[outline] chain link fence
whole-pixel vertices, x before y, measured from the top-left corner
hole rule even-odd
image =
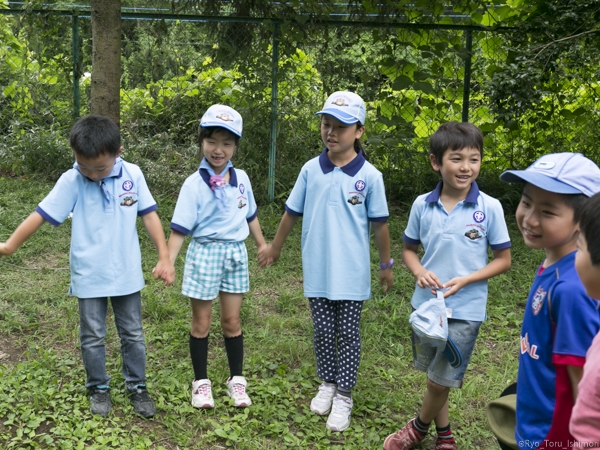
[[[508,120],[497,118],[490,103],[489,75],[506,57],[503,34],[456,26],[396,26],[336,21],[328,23],[295,23],[196,16],[177,17],[127,14],[122,23],[121,122],[126,158],[141,165],[153,190],[175,197],[184,178],[198,166],[197,132],[200,117],[211,104],[222,103],[235,107],[244,117],[244,133],[234,163],[248,172],[260,202],[286,199],[302,164],[322,151],[316,112],[333,90],[353,90],[368,103],[365,143],[368,158],[383,172],[391,202],[410,204],[416,195],[431,189],[438,179],[428,164],[428,136],[445,120],[470,120],[485,132],[485,156],[479,183],[490,193],[510,201],[511,190],[497,182],[500,171],[532,162],[538,155],[552,151],[579,151],[596,159],[600,117],[596,105],[599,89],[592,75],[574,74],[558,93],[545,96],[545,107]],[[73,163],[65,138],[75,118],[89,112],[91,57],[91,23],[85,13],[55,12],[40,14],[0,11],[0,167],[3,172],[37,171],[57,176]]]

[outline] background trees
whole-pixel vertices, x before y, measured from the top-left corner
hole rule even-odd
[[[547,151],[580,151],[595,159],[598,154],[598,70],[596,20],[600,1],[514,0],[492,6],[477,2],[457,1],[450,10],[440,2],[351,1],[347,7],[330,1],[281,2],[223,1],[132,1],[124,2],[121,36],[120,115],[128,155],[150,172],[150,180],[163,191],[175,195],[181,182],[179,176],[195,167],[197,122],[210,103],[227,102],[239,108],[245,119],[245,134],[237,160],[256,180],[265,180],[257,189],[260,200],[267,201],[269,156],[276,138],[275,197],[285,198],[302,163],[321,150],[314,113],[332,90],[352,89],[364,96],[368,106],[366,145],[370,158],[385,174],[390,198],[397,203],[410,203],[416,194],[429,189],[437,179],[426,163],[427,138],[442,121],[462,119],[466,59],[471,59],[469,119],[484,130],[486,151],[481,179],[484,189],[510,203],[515,195],[511,187],[498,182],[497,175],[506,168],[525,166]],[[80,61],[72,61],[70,15],[28,13],[12,16],[0,15],[0,31],[7,37],[0,44],[3,59],[2,74],[0,167],[5,171],[61,171],[71,163],[68,151],[58,164],[35,163],[57,157],[58,142],[72,125],[72,72],[74,64],[81,74],[82,115],[91,112],[90,73],[94,74],[89,8],[78,10]],[[472,50],[468,49],[466,25],[470,27]],[[43,154],[32,159],[32,147]],[[118,69],[107,70],[115,81]],[[50,151],[44,142],[57,143]],[[259,15],[278,19],[260,21]]]

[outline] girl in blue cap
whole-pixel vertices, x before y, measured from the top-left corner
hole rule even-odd
[[[334,431],[342,431],[349,427],[353,402],[350,392],[356,383],[361,347],[359,327],[363,301],[371,297],[370,230],[372,224],[380,258],[380,280],[387,292],[393,283],[392,268],[393,260],[390,256],[389,232],[387,227],[388,211],[382,174],[366,160],[360,144],[366,116],[365,103],[355,93],[340,91],[331,95],[317,114],[321,116],[321,137],[325,148],[321,154],[304,164],[285,206],[285,212],[272,243],[263,251],[259,251],[259,262],[263,267],[278,259],[285,240],[299,217],[303,215],[302,234],[302,253],[304,284],[304,295],[308,298],[314,329],[314,345],[317,363],[317,374],[322,381],[317,394],[311,402],[311,410],[320,415],[329,414],[326,427]]]

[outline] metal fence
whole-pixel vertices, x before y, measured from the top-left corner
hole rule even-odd
[[[486,133],[486,155],[482,172],[490,190],[496,189],[497,173],[518,161],[532,161],[538,154],[550,151],[579,151],[596,156],[600,121],[595,104],[598,89],[585,89],[585,78],[564,89],[560,98],[549,96],[546,101],[554,106],[508,121],[499,120],[490,109],[486,86],[489,69],[506,57],[502,45],[505,34],[457,25],[417,26],[332,20],[302,23],[262,19],[122,12],[121,130],[128,153],[143,161],[150,181],[162,189],[175,191],[181,180],[168,179],[175,172],[182,176],[195,166],[196,138],[199,119],[209,105],[222,102],[238,109],[244,118],[244,135],[234,163],[249,172],[259,199],[265,202],[286,197],[302,164],[322,150],[315,111],[319,110],[328,94],[336,90],[354,90],[367,102],[366,145],[369,159],[383,172],[391,200],[410,204],[415,194],[430,190],[437,177],[427,165],[427,138],[443,121],[472,121]],[[0,10],[0,60],[0,131],[5,143],[45,129],[65,136],[76,117],[88,113],[91,63],[91,24],[86,11],[34,11]],[[536,127],[544,113],[544,129]]]

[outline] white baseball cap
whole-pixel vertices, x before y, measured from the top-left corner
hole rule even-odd
[[[317,115],[326,114],[331,115],[343,123],[350,125],[359,122],[364,125],[366,118],[366,109],[364,101],[361,97],[354,93],[346,91],[337,91],[329,96],[324,105],[322,110],[316,113]]]
[[[221,127],[230,131],[241,138],[242,134],[243,122],[241,115],[237,111],[230,107],[225,105],[215,104],[208,108],[202,117],[200,123],[200,127],[204,128],[209,127]]]
[[[600,191],[600,168],[592,161],[579,153],[564,152],[545,155],[537,160],[525,170],[511,170],[503,172],[500,176],[501,181],[517,183],[529,183],[537,187],[550,192],[562,194],[584,194],[589,198]]]

